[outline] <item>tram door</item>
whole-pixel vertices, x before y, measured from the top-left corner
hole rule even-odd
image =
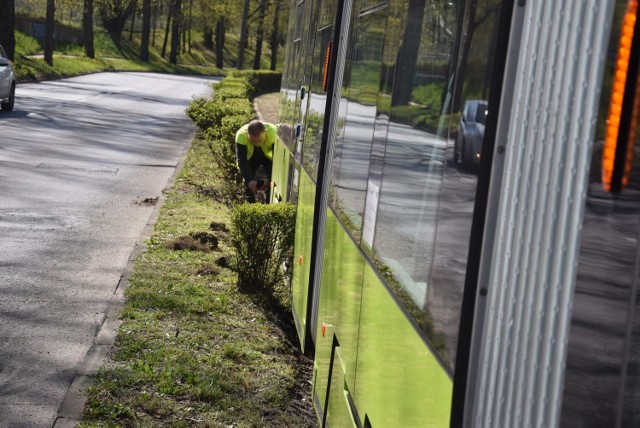
[[[326,147],[329,134],[326,130],[326,123],[329,119],[325,116],[327,104],[331,102],[327,97],[330,69],[329,61],[333,51],[334,23],[339,0],[326,0],[299,2],[297,7],[306,9],[300,16],[304,17],[303,33],[300,39],[300,73],[297,81],[299,85],[296,101],[299,102],[296,112],[295,125],[297,132],[297,143],[295,149],[295,178],[293,182],[293,191],[296,195],[297,210],[292,291],[293,311],[302,347],[305,351],[310,348],[316,329],[316,322],[311,320],[314,308],[318,306],[312,291],[318,289],[316,277],[319,273],[319,264],[315,262],[321,243],[317,240],[321,233],[318,224],[323,210],[317,207],[316,202],[322,187],[321,163],[321,148]]]
[[[292,136],[288,147],[293,156],[287,193],[290,201],[298,206],[296,223],[295,256],[292,283],[292,308],[294,319],[303,350],[308,347],[310,338],[307,333],[307,300],[310,270],[310,255],[312,228],[313,205],[309,206],[309,196],[310,188],[308,175],[302,165],[303,147],[307,133],[304,124],[309,104],[310,78],[313,57],[309,53],[309,47],[315,44],[315,33],[309,29],[316,18],[319,1],[309,0],[293,2],[295,11],[292,15],[293,21],[290,25],[293,33],[288,36],[291,41],[291,51],[288,56],[289,70],[283,85],[286,89],[286,97],[281,103],[281,122],[280,129]]]

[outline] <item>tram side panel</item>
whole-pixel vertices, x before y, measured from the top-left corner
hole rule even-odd
[[[302,2],[291,0],[290,29],[287,45],[290,52],[285,65],[286,75],[283,79],[279,112],[280,129],[288,163],[282,165],[282,171],[274,171],[286,185],[280,187],[280,194],[285,193],[283,199],[297,204],[296,231],[294,250],[293,270],[291,282],[292,310],[302,350],[309,342],[306,328],[308,291],[311,262],[311,250],[315,188],[315,184],[305,173],[301,163],[302,141],[304,137],[303,123],[307,114],[309,69],[312,58],[309,51],[315,40],[315,32],[310,30],[317,18],[318,1],[308,0]]]
[[[358,48],[349,47],[343,82],[338,82],[341,99],[336,128],[329,131],[340,135],[333,152],[332,183],[325,230],[315,231],[324,237],[320,291],[317,308],[310,307],[311,257],[316,197],[316,169],[326,102],[321,87],[312,85],[323,72],[322,57],[331,29],[322,22],[324,6],[335,2],[320,2],[320,17],[315,28],[318,44],[305,44],[315,50],[309,80],[310,109],[304,111],[304,127],[295,149],[295,176],[290,188],[299,189],[293,283],[293,310],[304,347],[309,308],[318,312],[318,322],[315,328],[314,399],[321,421],[337,427],[369,423],[373,426],[446,426],[449,422],[457,330],[476,179],[472,171],[458,171],[452,155],[453,137],[449,123],[457,118],[465,100],[485,98],[492,27],[499,2],[486,0],[469,6],[492,12],[490,18],[473,24],[478,43],[461,40],[464,16],[477,16],[469,11],[452,9],[446,1],[415,11],[420,2],[386,1],[354,2],[351,24],[342,31],[349,32],[359,24],[362,31]],[[456,83],[457,50],[464,44],[466,70]],[[396,59],[409,55],[415,63],[411,72],[394,68]],[[458,94],[448,93],[444,104],[446,86],[458,87]],[[398,87],[404,88],[404,98],[394,95]],[[310,53],[299,51],[297,61]],[[380,168],[372,174],[373,164]],[[309,0],[297,6],[313,4]]]
[[[323,420],[343,426],[349,416],[359,424],[368,423],[374,426],[444,426],[448,424],[452,385],[447,371],[416,329],[370,265],[370,261],[359,247],[364,234],[361,214],[365,204],[366,190],[375,179],[371,177],[369,157],[374,137],[374,123],[386,121],[375,113],[384,109],[371,103],[377,98],[384,104],[389,101],[388,93],[378,93],[382,72],[382,61],[386,35],[393,36],[393,28],[385,31],[387,20],[397,21],[398,5],[387,4],[373,9],[356,9],[352,26],[357,26],[349,50],[342,93],[346,101],[340,104],[338,137],[334,153],[331,194],[332,209],[328,210],[324,242],[314,374],[314,401]],[[410,134],[405,136],[404,144],[409,147],[416,136]]]
[[[307,324],[307,306],[311,260],[311,249],[313,225],[315,193],[315,185],[307,175],[301,170],[300,166],[296,164],[295,169],[299,176],[299,185],[297,203],[296,228],[294,248],[294,261],[292,281],[292,308],[296,325],[302,348],[304,350],[305,339]]]
[[[355,390],[356,360],[360,322],[360,309],[363,279],[364,260],[355,247],[353,241],[330,210],[327,217],[323,258],[323,269],[318,312],[318,327],[316,335],[316,349],[314,361],[314,402],[320,416],[326,412],[328,420],[333,420],[335,413],[342,414],[348,396],[353,397]],[[334,372],[341,373],[336,379]],[[338,396],[333,394],[339,390]]]

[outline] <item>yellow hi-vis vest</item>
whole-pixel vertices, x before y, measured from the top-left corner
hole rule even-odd
[[[265,137],[259,146],[265,155],[269,160],[273,160],[273,149],[275,144],[277,133],[277,126],[269,123],[263,122],[265,129]],[[247,160],[251,159],[254,151],[254,147],[249,138],[248,129],[248,124],[246,124],[237,131],[235,140],[237,144],[243,145],[247,147]]]

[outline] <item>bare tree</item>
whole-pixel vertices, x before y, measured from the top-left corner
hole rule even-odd
[[[169,9],[167,15],[167,20],[165,29],[165,33],[161,52],[161,56],[164,58],[166,56],[166,52],[168,40],[169,35],[171,27],[171,23],[173,15],[173,11],[175,0],[169,0]]]
[[[244,51],[246,47],[247,40],[248,16],[249,10],[250,0],[244,0],[244,4],[243,8],[241,25],[240,36],[239,48],[238,53],[237,68],[242,69],[244,65]]]
[[[4,47],[9,59],[13,60],[15,53],[15,5],[14,0],[0,0],[0,44]]]
[[[417,63],[422,31],[422,27],[424,18],[425,0],[409,0],[409,8],[408,18],[403,38],[402,45],[399,50],[396,66],[396,76],[395,80],[396,84],[392,97],[392,106],[407,105],[411,100],[411,94],[413,86],[413,80]]]
[[[279,27],[281,4],[281,0],[275,0],[275,10],[274,15],[273,28],[271,34],[270,42],[271,56],[270,70],[276,70],[277,62],[277,57],[278,47],[280,42]]]
[[[156,33],[157,24],[158,8],[158,3],[156,0],[153,4],[152,17],[152,22],[153,22],[152,26],[151,45],[155,47]]]
[[[263,39],[264,35],[264,23],[268,8],[268,0],[260,0],[259,11],[257,27],[256,48],[255,53],[254,62],[253,66],[254,70],[259,70],[262,50]]]
[[[193,15],[193,0],[189,0],[189,10],[188,31],[188,52],[191,53],[192,45],[192,35]]]
[[[472,52],[471,47],[475,37],[482,33],[476,34],[476,30],[491,18],[495,16],[500,9],[501,2],[494,0],[481,4],[485,7],[481,11],[478,6],[478,0],[469,0],[466,4],[464,26],[462,32],[461,50],[457,59],[457,71],[455,75],[454,94],[453,92],[452,103],[454,110],[458,110],[462,107],[462,103],[464,82],[466,78],[467,63]],[[494,31],[486,34],[492,34],[492,37],[496,37],[497,33]],[[485,76],[485,81],[491,80],[489,76]]]
[[[131,42],[133,39],[133,34],[135,25],[135,21],[137,9],[137,5],[138,1],[136,0],[134,0],[134,5],[133,12],[131,16],[131,23],[130,28],[129,41]]]
[[[94,7],[94,0],[84,0],[83,15],[83,43],[86,56],[90,58],[95,58],[94,41],[93,21]]]
[[[183,19],[182,6],[182,0],[175,0],[173,17],[172,34],[171,45],[171,49],[169,62],[174,65],[178,63],[177,62],[178,53],[180,46],[180,33]]]
[[[149,44],[151,21],[151,0],[143,0],[142,7],[142,20],[141,47],[141,60],[147,62],[149,61]]]
[[[137,0],[113,0],[109,1],[101,1],[97,3],[98,9],[100,13],[103,25],[116,45],[120,46],[121,35],[127,21],[135,11]]]
[[[45,29],[44,52],[44,60],[49,66],[53,66],[53,57],[54,39],[55,17],[55,0],[47,0],[46,12]]]
[[[216,26],[216,67],[223,69],[224,42],[225,44],[225,17],[223,16],[218,19]]]

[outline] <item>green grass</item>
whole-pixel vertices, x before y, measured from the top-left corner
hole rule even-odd
[[[56,43],[54,47],[53,60],[53,67],[47,65],[42,57],[44,50],[42,44],[34,38],[16,31],[16,48],[14,65],[18,80],[26,80],[67,77],[102,71],[145,71],[199,75],[225,75],[226,71],[215,67],[215,55],[203,47],[201,43],[194,43],[190,52],[184,52],[179,56],[177,65],[169,64],[170,49],[168,47],[165,58],[161,56],[162,41],[160,33],[157,34],[155,44],[150,45],[150,55],[149,62],[140,61],[140,45],[139,34],[134,33],[134,37],[129,42],[129,34],[125,31],[118,47],[105,31],[97,29],[94,36],[95,59],[86,58],[83,45],[66,43]],[[228,67],[236,58],[228,52],[225,62]],[[269,50],[263,54],[263,64],[268,60]]]
[[[121,314],[123,320],[109,362],[101,369],[89,391],[83,426],[161,426],[312,427],[316,423],[311,410],[306,413],[294,410],[302,397],[310,395],[308,380],[300,376],[302,356],[292,344],[287,332],[293,330],[289,313],[276,310],[257,295],[239,292],[236,273],[218,265],[218,259],[232,255],[229,239],[230,216],[229,209],[209,196],[216,186],[211,169],[213,163],[206,142],[195,140],[173,188],[167,195],[146,251],[138,256],[126,295],[126,302]],[[181,237],[200,232],[216,234],[219,246],[209,251],[172,250],[169,243]]]

